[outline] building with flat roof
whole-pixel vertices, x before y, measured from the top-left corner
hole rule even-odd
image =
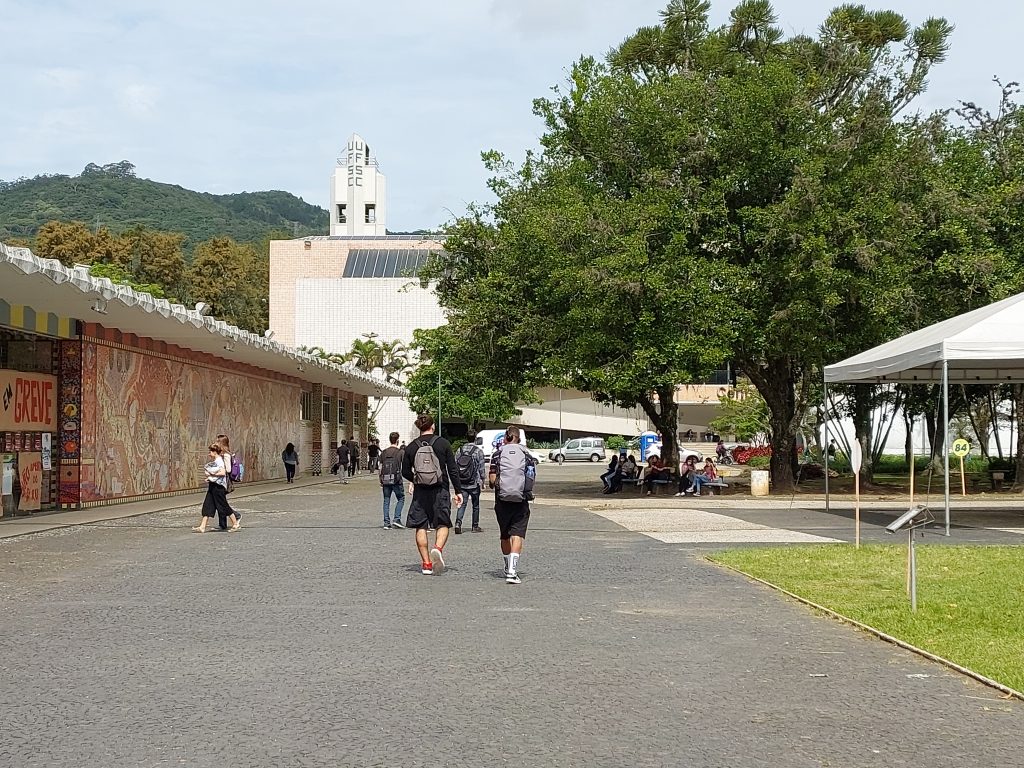
[[[0,243],[0,471],[4,514],[89,506],[194,492],[206,486],[200,469],[207,461],[207,447],[217,434],[226,433],[245,464],[246,483],[284,478],[281,451],[289,441],[298,447],[301,471],[317,473],[330,466],[330,450],[341,438],[366,442],[367,399],[403,391],[356,369],[334,365],[262,335],[250,333],[204,314],[202,304],[193,310],[89,274],[87,266],[73,267]]]

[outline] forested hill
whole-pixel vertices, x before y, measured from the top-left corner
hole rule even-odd
[[[328,212],[284,191],[249,192],[223,195],[195,192],[181,187],[136,177],[134,165],[125,161],[103,166],[89,164],[79,176],[44,175],[12,182],[0,182],[0,238],[31,239],[42,225],[50,221],[81,221],[92,227],[105,227],[116,233],[139,225],[156,230],[186,235],[185,250],[190,251],[199,243],[216,236],[228,236],[239,241],[258,241],[273,231],[284,231],[294,236],[328,233]]]

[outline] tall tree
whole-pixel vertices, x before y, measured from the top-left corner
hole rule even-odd
[[[904,264],[902,247],[917,225],[921,167],[929,161],[923,126],[898,123],[897,116],[922,89],[930,67],[945,56],[949,24],[933,18],[914,30],[898,14],[842,5],[828,17],[818,38],[783,38],[770,4],[762,0],[741,1],[723,28],[710,29],[707,2],[677,0],[663,11],[661,26],[641,29],[601,63],[585,57],[573,68],[568,86],[534,105],[546,124],[542,154],[515,168],[490,155],[496,204],[459,221],[434,272],[440,298],[453,317],[474,313],[482,301],[494,308],[496,294],[516,310],[517,327],[483,316],[479,331],[519,340],[526,369],[559,375],[601,399],[640,404],[662,432],[669,457],[675,456],[675,387],[732,358],[768,404],[775,487],[787,489],[794,480],[796,435],[819,366],[883,339],[904,319],[913,264]]]

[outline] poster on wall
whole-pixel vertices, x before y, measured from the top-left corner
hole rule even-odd
[[[0,496],[13,496],[14,477],[15,467],[14,469],[15,457],[14,453],[4,453],[0,455]]]
[[[42,473],[41,454],[37,452],[20,452],[18,456],[18,463],[21,494],[18,507],[20,511],[32,511],[41,509]]]
[[[51,435],[48,433],[42,433],[40,442],[42,469],[44,471],[52,471],[52,450]]]

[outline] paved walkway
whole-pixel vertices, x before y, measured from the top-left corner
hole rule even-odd
[[[577,506],[537,504],[522,567],[523,585],[504,584],[491,516],[484,512],[485,533],[452,537],[446,575],[421,577],[410,531],[381,530],[375,482],[366,476],[347,486],[318,483],[232,499],[245,514],[240,534],[191,534],[198,505],[0,540],[0,653],[5,671],[0,680],[0,766],[490,766],[509,763],[533,766],[1021,766],[1024,705],[912,655],[812,612],[701,558],[706,544],[665,544]]]

